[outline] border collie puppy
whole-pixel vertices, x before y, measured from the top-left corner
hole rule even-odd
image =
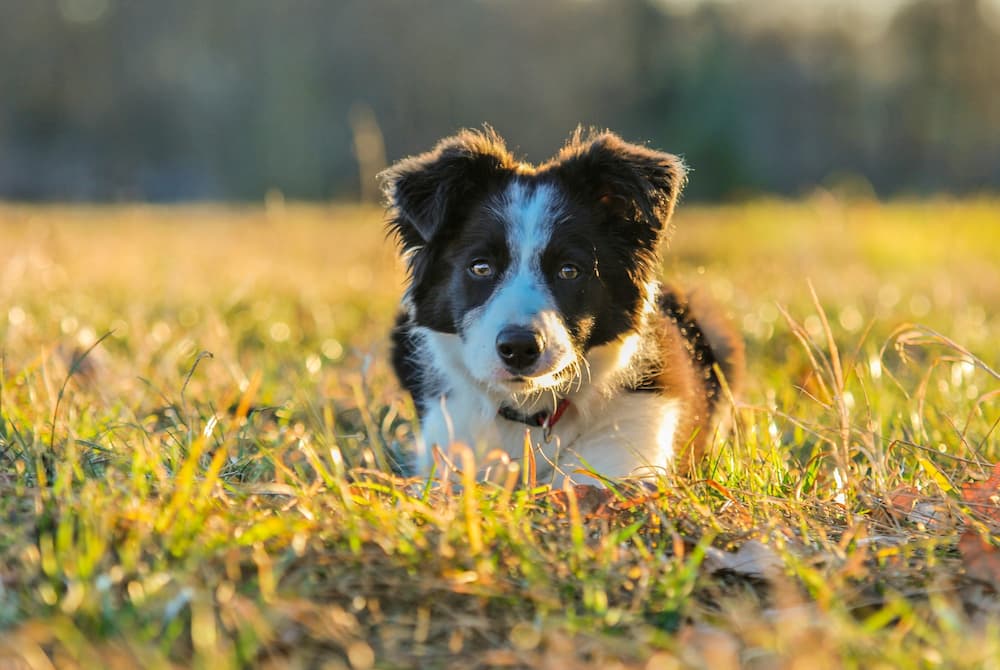
[[[381,175],[390,210],[388,228],[398,239],[410,276],[392,339],[394,370],[414,399],[421,423],[415,470],[425,476],[433,467],[435,446],[446,452],[456,441],[477,448],[480,454],[499,448],[516,461],[524,456],[525,431],[535,449],[538,479],[602,482],[602,478],[647,477],[696,461],[710,441],[723,399],[719,371],[734,389],[742,368],[742,343],[716,313],[657,281],[658,253],[670,233],[670,219],[686,175],[680,158],[626,142],[613,133],[575,134],[553,159],[536,167],[516,160],[491,128],[481,132],[465,131],[446,139],[429,152],[403,160]]]

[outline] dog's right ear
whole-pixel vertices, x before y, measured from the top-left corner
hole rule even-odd
[[[467,130],[443,140],[430,152],[402,160],[379,175],[390,212],[388,225],[391,232],[397,236],[405,253],[427,244],[435,236],[465,215],[477,197],[515,173],[518,163],[507,150],[502,139],[491,129],[487,128],[483,132]]]

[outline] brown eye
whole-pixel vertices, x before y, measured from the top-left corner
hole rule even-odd
[[[562,265],[558,273],[558,278],[566,280],[570,280],[578,278],[580,271],[578,267],[572,264],[567,263],[567,264]]]
[[[477,278],[489,278],[494,274],[494,270],[492,266],[488,261],[481,259],[475,259],[469,267],[468,270],[471,275]]]

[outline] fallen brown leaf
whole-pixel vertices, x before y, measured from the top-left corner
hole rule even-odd
[[[996,590],[1000,590],[1000,550],[975,531],[967,530],[962,535],[959,541],[959,548],[966,573],[969,577],[992,585]]]
[[[989,479],[982,482],[971,482],[962,486],[962,498],[967,504],[972,512],[982,521],[995,524],[1000,524],[1000,462],[993,466]]]
[[[960,538],[958,545],[966,573],[971,578],[989,584],[996,590],[1000,590],[1000,550],[991,542],[987,536],[971,528],[967,528]],[[989,476],[984,482],[971,482],[962,486],[961,497],[968,507],[974,519],[993,526],[1000,526],[1000,462],[993,466]]]
[[[609,489],[592,485],[579,484],[570,486],[575,495],[581,516],[588,518],[609,518],[613,510],[610,505],[616,500],[614,493]],[[564,513],[569,510],[569,502],[567,492],[563,490],[555,490],[548,493],[547,497],[560,512]]]
[[[660,498],[663,493],[642,482],[622,484],[617,493],[609,488],[592,485],[580,484],[571,486],[576,498],[581,515],[588,519],[610,519],[614,514],[635,508]],[[553,490],[544,495],[562,512],[568,511],[569,504],[565,490]]]
[[[928,528],[935,528],[943,525],[948,513],[941,500],[928,496],[911,486],[902,486],[885,495],[884,502],[886,510],[891,517],[897,521],[903,521],[915,524],[921,524]]]

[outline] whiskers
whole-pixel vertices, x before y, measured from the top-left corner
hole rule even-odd
[[[591,379],[590,363],[582,356],[576,355],[565,366],[558,371],[534,378],[526,378],[523,386],[513,389],[506,385],[494,387],[497,390],[508,395],[510,401],[518,408],[530,407],[538,403],[543,397],[550,396],[554,408],[563,397],[579,392]]]
[[[553,393],[565,396],[571,393],[575,393],[580,391],[585,383],[590,382],[590,366],[585,357],[579,356],[575,356],[571,362],[556,375],[556,383],[553,387]]]

